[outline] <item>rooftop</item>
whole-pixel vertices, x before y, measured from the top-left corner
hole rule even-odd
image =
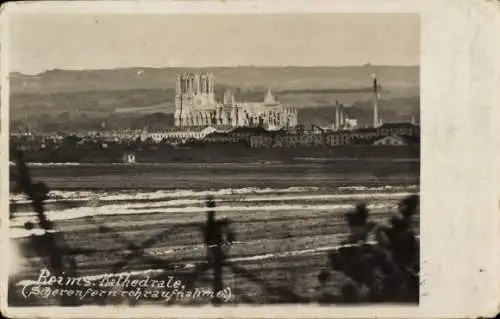
[[[407,129],[414,129],[419,127],[409,122],[393,122],[391,123],[385,123],[378,128],[381,129],[398,129],[402,128]]]
[[[159,129],[151,130],[148,132],[153,133],[158,133],[177,132],[199,132],[211,126],[191,126],[189,127],[171,127]]]

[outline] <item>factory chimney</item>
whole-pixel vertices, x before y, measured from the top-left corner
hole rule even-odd
[[[339,129],[340,115],[340,111],[339,102],[337,99],[335,107],[335,130],[337,130]]]
[[[377,81],[375,74],[372,74],[373,80],[373,97],[374,101],[373,108],[373,126],[374,128],[379,126],[378,104],[379,97]]]
[[[416,118],[414,114],[411,116],[411,124],[416,125],[417,123],[416,122]]]
[[[342,104],[340,104],[340,126],[342,126],[343,127],[345,123],[345,118],[346,118],[345,114],[344,105]]]

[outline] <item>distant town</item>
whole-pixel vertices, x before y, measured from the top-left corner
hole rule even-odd
[[[105,125],[99,130],[81,132],[55,132],[11,131],[11,146],[15,145],[31,152],[56,152],[64,149],[69,150],[82,149],[87,151],[111,148],[123,148],[123,161],[128,162],[135,162],[135,151],[147,146],[157,146],[182,147],[219,145],[232,146],[237,145],[255,149],[262,148],[330,147],[352,145],[397,146],[418,145],[420,141],[420,125],[414,120],[403,122],[388,122],[384,123],[379,113],[379,88],[375,75],[373,79],[373,123],[369,126],[359,126],[356,118],[350,117],[343,104],[337,101],[333,110],[331,125],[327,126],[312,125],[308,127],[299,124],[297,106],[280,103],[270,88],[260,102],[236,101],[234,95],[229,89],[225,90],[222,101],[216,101],[214,93],[214,75],[210,73],[184,73],[177,76],[175,96],[175,123],[173,127],[157,128],[147,128],[132,130],[107,130]]]

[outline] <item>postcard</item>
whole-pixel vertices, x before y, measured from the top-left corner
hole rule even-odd
[[[150,317],[191,318],[355,318],[368,317],[433,318],[494,315],[498,309],[500,293],[499,135],[500,40],[500,5],[493,1],[380,1],[96,1],[7,3],[1,12],[2,174],[2,309],[9,317],[120,318]]]

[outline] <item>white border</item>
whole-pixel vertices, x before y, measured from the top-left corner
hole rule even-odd
[[[379,306],[332,307],[318,306],[280,306],[203,308],[157,307],[153,308],[81,307],[72,309],[55,307],[33,308],[6,308],[6,264],[2,262],[2,311],[12,317],[22,316],[53,317],[105,317],[116,318],[149,317],[217,318],[222,317],[267,318],[357,318],[364,317],[411,318],[488,316],[497,313],[500,299],[500,282],[498,274],[500,267],[500,211],[499,190],[500,134],[495,130],[500,123],[500,9],[494,1],[470,0],[434,0],[430,1],[358,0],[308,1],[189,1],[177,2],[139,1],[59,2],[10,3],[2,8],[1,66],[2,110],[2,172],[8,171],[7,145],[8,141],[8,49],[8,14],[20,12],[44,13],[53,12],[103,13],[196,14],[212,13],[223,14],[245,13],[252,14],[272,13],[357,12],[370,13],[383,12],[420,13],[422,22],[421,43],[421,118],[422,125],[421,224],[421,299],[419,307]],[[2,249],[6,250],[8,200],[2,200]],[[2,199],[8,197],[8,181],[4,172],[1,182]]]

